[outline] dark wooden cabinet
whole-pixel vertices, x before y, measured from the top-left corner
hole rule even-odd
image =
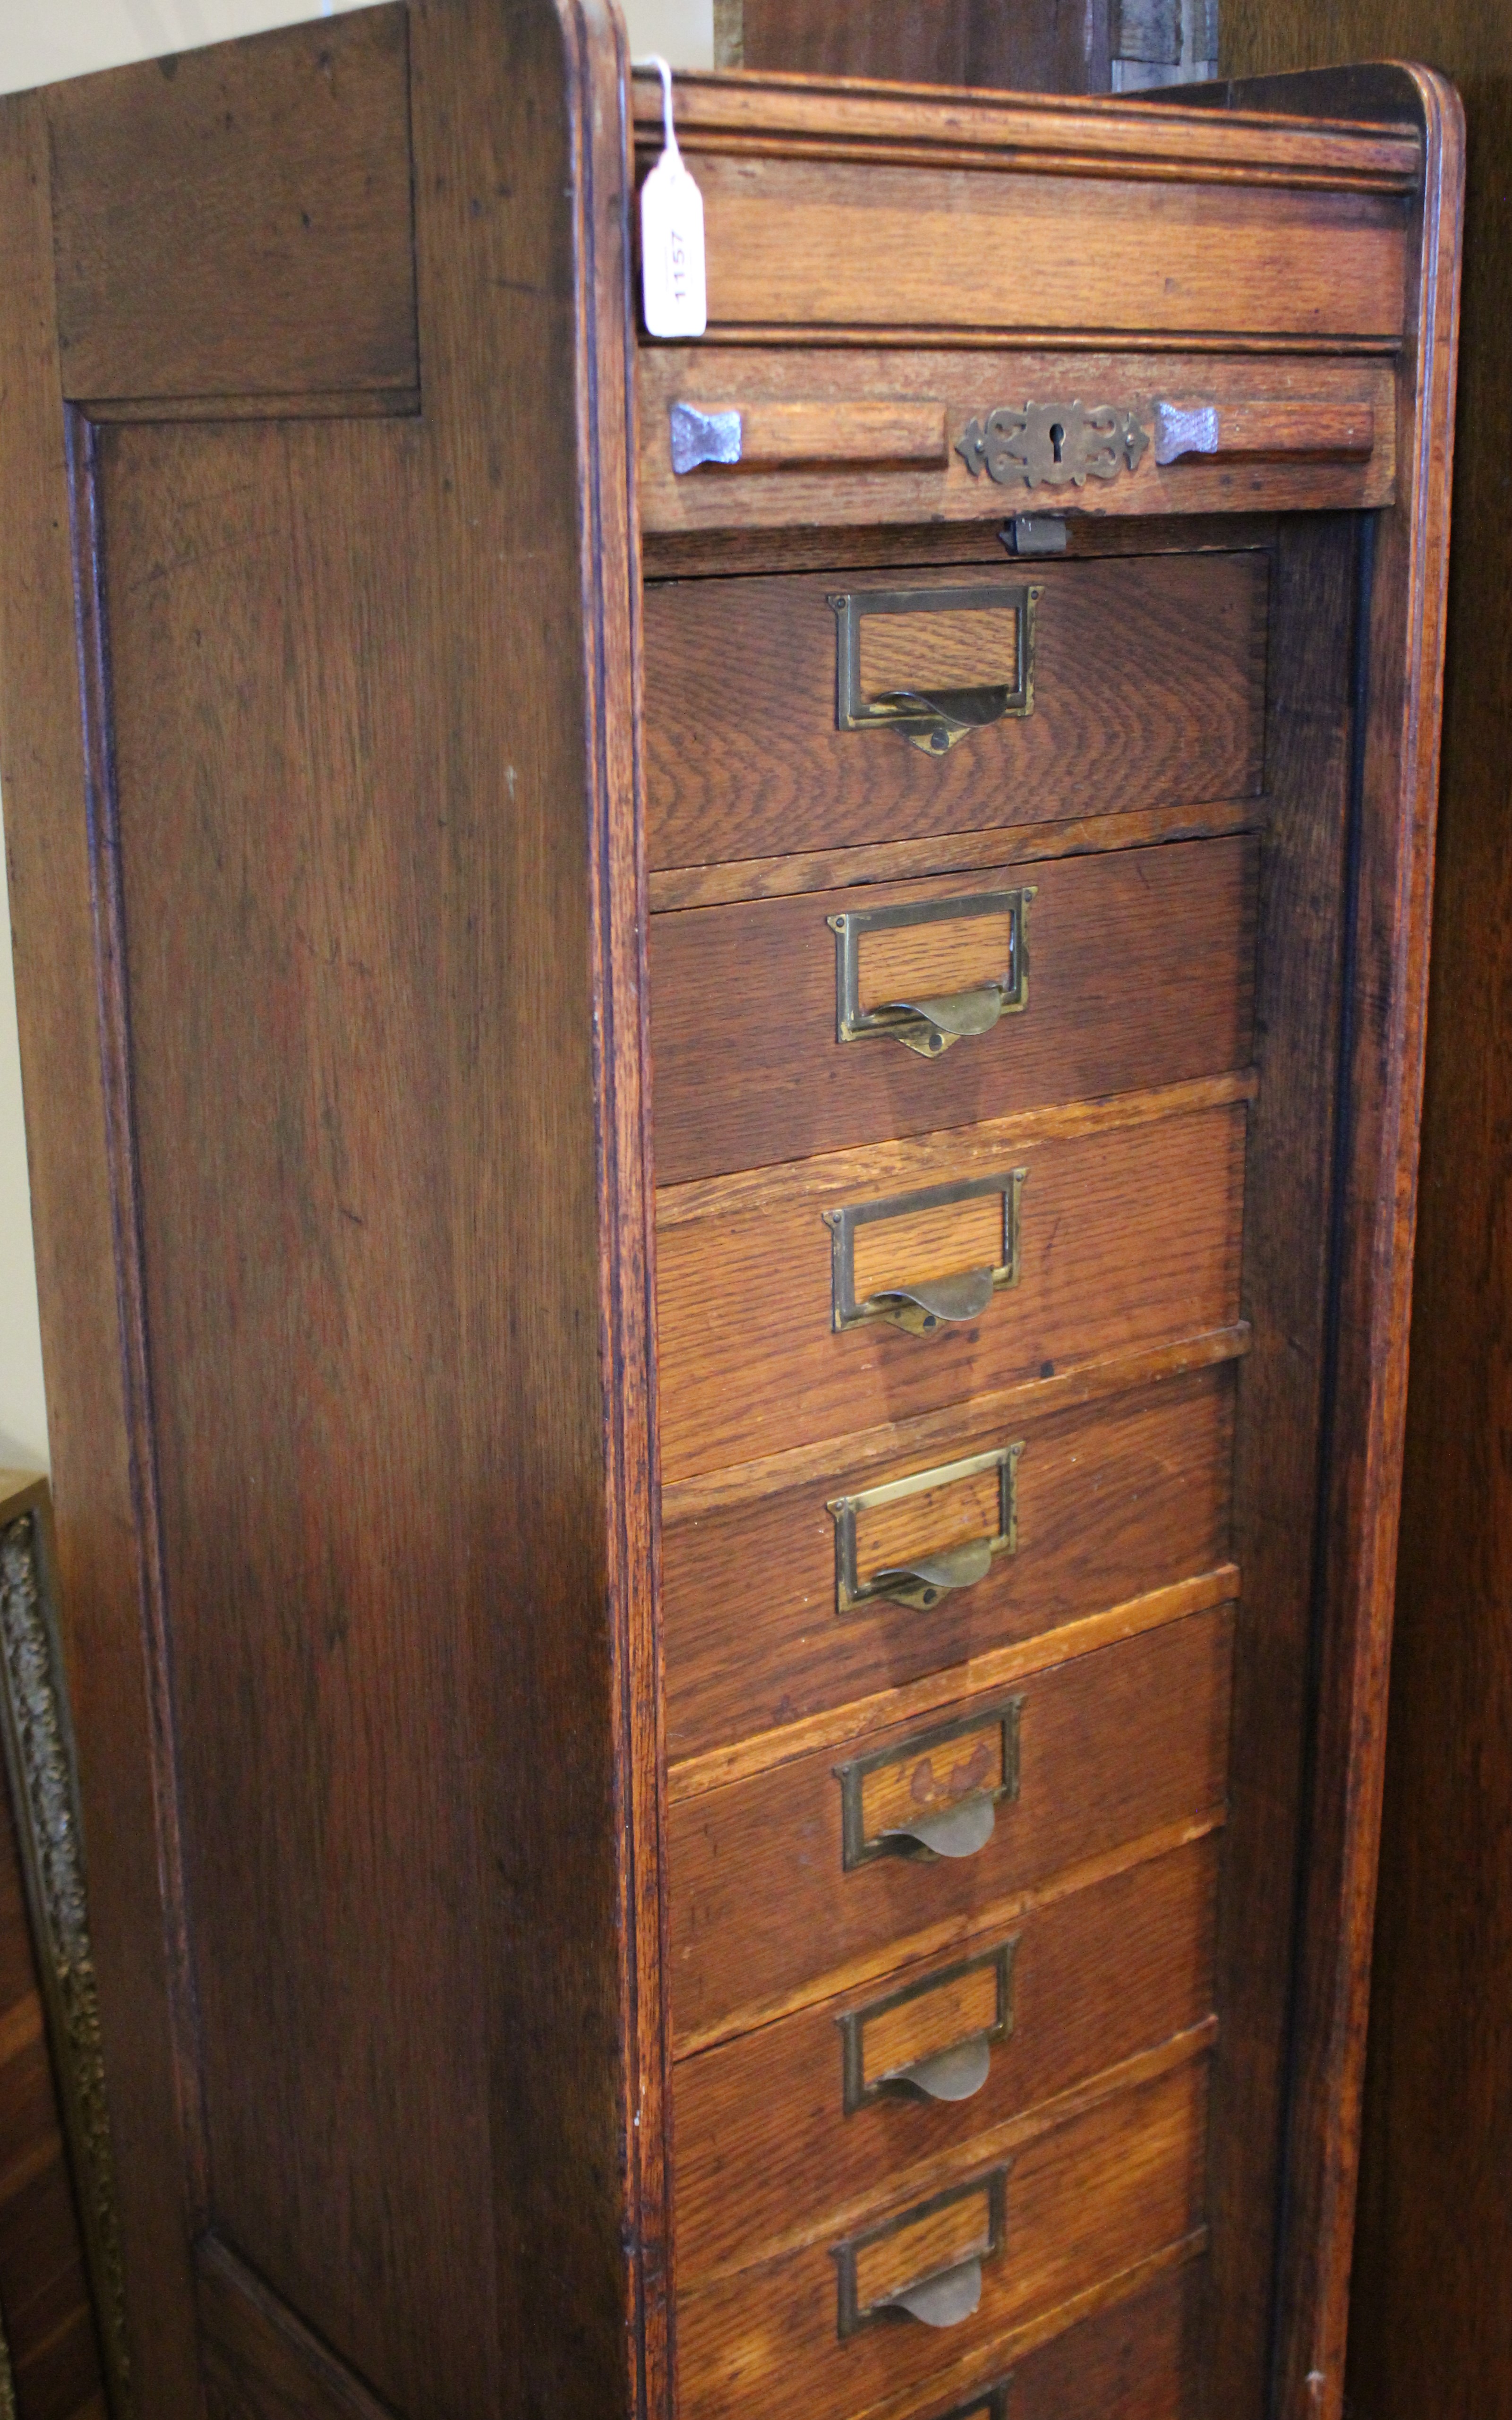
[[[1512,253],[1504,194],[1512,125],[1512,16],[1468,0],[1225,0],[1225,44],[1236,73],[1333,68],[1367,49],[1433,59],[1462,89],[1468,119],[1464,332],[1457,445],[1455,545],[1448,605],[1443,780],[1402,1521],[1350,2358],[1350,2406],[1360,2420],[1403,2420],[1429,2409],[1506,2420],[1512,2408],[1512,1753],[1508,1746],[1510,1516],[1504,1342],[1512,1281],[1504,1215],[1509,1093],[1504,1010],[1512,924],[1507,825],[1505,665],[1512,631],[1502,503],[1509,334],[1504,300]]]
[[[417,0],[1,103],[0,719],[55,1465],[134,2355],[146,2410],[169,2415],[810,2414],[812,2420],[1211,2420],[1339,2412],[1399,1457],[1435,780],[1461,171],[1454,94],[1406,68],[1259,114],[737,76],[679,79],[677,126],[706,209],[709,330],[674,345],[639,334],[630,225],[661,121],[608,11]]]

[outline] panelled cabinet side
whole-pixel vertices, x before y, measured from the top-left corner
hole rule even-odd
[[[415,0],[0,102],[0,740],[57,1510],[138,2405],[143,2413],[468,2412],[663,2410],[668,2397],[649,1247],[635,664],[638,646],[623,25],[601,0]],[[156,244],[125,240],[169,195],[173,226]],[[401,2102],[420,2090],[443,2122],[429,2135]],[[244,913],[215,869],[239,854]]]
[[[134,2372],[144,2410],[202,2411],[190,2253],[197,2214],[188,2149],[195,2086],[174,2019],[186,1947],[164,1907],[160,1876],[176,1865],[155,1742],[161,1742],[161,1642],[148,1635],[147,1550],[141,1528],[141,1439],[132,1420],[118,1269],[122,1211],[113,1167],[101,1035],[110,974],[95,917],[97,839],[86,776],[72,536],[54,290],[48,130],[42,95],[0,99],[0,380],[6,399],[0,496],[7,555],[0,588],[0,759],[63,1609],[93,1891],[93,1920]]]

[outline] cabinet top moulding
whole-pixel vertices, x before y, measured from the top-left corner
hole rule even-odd
[[[1294,186],[1324,191],[1406,194],[1420,189],[1424,148],[1417,131],[1407,123],[1366,125],[1165,104],[1156,111],[1135,102],[1048,95],[999,95],[868,82],[714,71],[677,74],[673,94],[677,134],[684,151],[981,167],[1136,179]],[[638,70],[632,86],[637,150],[655,157],[661,144],[660,88],[656,74]]]
[[[1423,183],[1425,151],[1416,134],[1373,119],[1362,131],[1211,108],[938,93],[926,89],[712,75],[679,78],[673,98],[677,134],[702,191],[707,264],[707,335],[712,345],[968,344],[1007,340],[1238,350],[1396,353],[1402,342],[1408,277],[1408,220]],[[640,171],[661,144],[659,86],[639,76],[632,89]]]

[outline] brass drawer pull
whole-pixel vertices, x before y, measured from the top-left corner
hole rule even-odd
[[[842,730],[891,726],[926,752],[943,755],[971,730],[1033,711],[1033,648],[1035,611],[1041,589],[1032,585],[980,584],[893,591],[872,590],[833,595],[827,599],[837,617],[837,727]]]
[[[1020,1169],[983,1178],[958,1182],[821,1213],[832,1235],[832,1327],[838,1333],[869,1320],[885,1319],[916,1336],[933,1336],[942,1325],[964,1323],[981,1316],[995,1291],[1017,1284],[1020,1266],[1020,1200],[1028,1171]],[[996,1195],[1002,1200],[1001,1229],[989,1242],[996,1257],[985,1264],[908,1276],[905,1264],[913,1251],[933,1255],[953,1248],[931,1214],[971,1202],[987,1202]],[[857,1267],[864,1255],[865,1269],[884,1272],[885,1281],[857,1295]],[[867,1232],[896,1221],[890,1233],[872,1236]]]
[[[966,2185],[950,2188],[834,2249],[839,2275],[837,2334],[842,2342],[872,2323],[908,2319],[933,2328],[951,2328],[969,2319],[980,2305],[984,2263],[999,2252],[1005,2240],[1007,2164]]]
[[[975,1586],[987,1576],[997,1555],[1017,1551],[1016,1472],[1023,1446],[1023,1441],[829,1501],[827,1508],[836,1523],[837,1610],[842,1617],[880,1601],[927,1612],[947,1593]],[[969,1491],[972,1481],[993,1481],[995,1517],[986,1535],[890,1556],[867,1575],[859,1572],[862,1524],[895,1536],[899,1523],[883,1517],[918,1498],[950,1489]],[[926,1519],[935,1507],[919,1507]]]
[[[938,1057],[960,1038],[990,1032],[1004,1014],[1023,1011],[1027,1001],[1026,910],[1037,891],[1031,886],[1009,891],[845,911],[825,919],[836,939],[837,1040],[842,1044],[876,1035],[889,1035],[920,1056]],[[1001,965],[990,980],[938,996],[890,999],[870,1008],[862,1005],[863,945],[885,935],[904,936],[917,931],[930,939],[940,925],[990,923],[1002,925]],[[896,976],[903,968],[895,943],[886,963]]]
[[[1018,1697],[835,1768],[841,1792],[842,1870],[851,1871],[886,1855],[925,1861],[964,1858],[980,1853],[995,1835],[997,1804],[1016,1800],[1019,1792],[1019,1723],[1022,1699]]]
[[[993,2047],[1013,2031],[1012,1985],[1017,1938],[905,1986],[836,2020],[841,2036],[843,2108],[848,2117],[883,2100],[899,2098],[953,2102],[973,2097],[988,2080]]]

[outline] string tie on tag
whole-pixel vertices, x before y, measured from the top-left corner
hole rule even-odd
[[[638,70],[657,71],[662,90],[664,148],[641,187],[640,210],[642,302],[645,329],[655,338],[702,336],[707,321],[703,209],[701,190],[684,163],[675,135],[671,66],[660,54],[651,54],[632,64]]]

